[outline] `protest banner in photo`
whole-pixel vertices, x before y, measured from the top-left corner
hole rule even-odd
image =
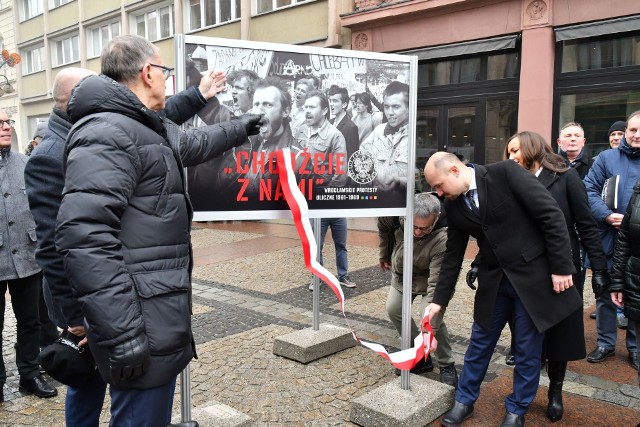
[[[404,215],[407,204],[407,180],[415,177],[412,154],[415,149],[415,103],[416,89],[413,84],[417,72],[415,60],[407,56],[192,36],[176,37],[178,90],[199,84],[202,73],[212,69],[224,71],[227,76],[227,88],[185,125],[195,127],[223,122],[246,113],[262,114],[265,120],[259,135],[249,137],[245,143],[212,160],[187,169],[188,193],[195,209],[195,220],[291,218],[279,178],[276,152],[289,147],[297,184],[308,205],[310,217],[376,216]]]

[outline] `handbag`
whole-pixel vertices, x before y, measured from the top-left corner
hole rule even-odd
[[[46,347],[40,352],[39,359],[40,366],[54,379],[61,383],[72,387],[81,388],[89,383],[96,373],[96,365],[92,355],[88,346],[77,346],[83,337],[77,336],[67,331],[63,331],[58,339]]]

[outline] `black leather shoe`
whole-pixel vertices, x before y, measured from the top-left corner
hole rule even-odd
[[[447,365],[449,366],[444,366],[440,368],[440,382],[451,386],[455,388],[457,387],[458,381],[457,371],[456,370],[455,365]]]
[[[510,366],[514,366],[515,364],[515,356],[511,348],[510,348],[508,353],[506,357],[505,356],[505,361],[506,365]]]
[[[598,347],[587,355],[587,361],[593,363],[598,363],[603,362],[606,358],[615,355],[615,349],[607,349],[603,347]]]
[[[594,311],[590,313],[589,317],[592,319],[596,319],[597,314],[596,311]]]
[[[518,415],[510,412],[506,412],[505,416],[502,423],[500,427],[523,427],[525,423],[525,420],[524,415]]]
[[[441,420],[442,426],[447,427],[454,427],[459,425],[465,420],[469,418],[473,415],[474,410],[474,406],[472,405],[467,406],[457,401],[455,401],[453,406],[448,412],[444,414]]]
[[[413,369],[409,370],[411,374],[418,374],[425,373],[433,371],[433,365],[432,360],[430,354],[426,361],[423,359],[415,365]],[[402,374],[400,369],[395,369],[395,373],[398,377]]]
[[[629,352],[628,359],[629,362],[633,368],[634,368],[637,372],[639,367],[638,362],[638,352]]]
[[[38,397],[49,398],[57,395],[57,390],[53,387],[47,383],[47,381],[40,374],[35,377],[30,379],[25,379],[21,378],[19,382],[19,391],[25,393],[30,393]]]

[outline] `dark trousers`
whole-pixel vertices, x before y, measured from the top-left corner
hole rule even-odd
[[[99,427],[99,420],[103,405],[106,392],[106,384],[96,369],[94,376],[91,381],[83,387],[78,388],[67,386],[67,393],[65,403],[65,417],[66,427]]]
[[[59,336],[59,332],[55,324],[51,321],[45,301],[43,293],[44,291],[41,284],[39,288],[39,298],[38,305],[40,325],[39,344],[41,349],[56,341]]]
[[[167,384],[150,389],[140,390],[133,389],[121,390],[110,386],[111,406],[111,414],[110,427],[156,427],[165,426],[169,424],[171,420],[171,415],[176,382],[175,378]]]
[[[11,298],[11,302],[16,320],[17,330],[16,363],[20,377],[24,379],[31,379],[39,374],[38,356],[39,352],[39,339],[40,327],[38,311],[38,301],[41,283],[41,273],[23,278],[6,281],[0,281],[0,307],[2,315],[0,319],[0,332],[4,328],[5,295],[8,287]],[[0,385],[4,385],[7,377],[4,362],[2,356],[2,345],[0,342]]]
[[[479,396],[481,384],[485,376],[497,342],[506,323],[513,315],[515,334],[515,345],[514,352],[516,362],[513,377],[513,391],[506,399],[505,404],[507,411],[520,415],[524,415],[535,397],[539,382],[542,346],[544,335],[538,331],[508,279],[503,276],[496,300],[491,329],[487,330],[474,322],[472,328],[470,342],[465,355],[463,369],[456,393],[455,400],[466,405],[473,405]]]

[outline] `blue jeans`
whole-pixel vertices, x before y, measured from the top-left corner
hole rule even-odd
[[[167,384],[153,388],[142,390],[131,389],[123,390],[110,387],[111,403],[111,417],[109,427],[160,427],[167,426],[171,421],[172,408],[176,382],[175,378]]]
[[[597,333],[597,346],[609,349],[614,349],[616,344],[617,336],[617,312],[616,307],[611,300],[609,292],[604,291],[596,300],[596,309],[597,315],[596,319]],[[636,341],[636,331],[633,322],[629,322],[626,332],[626,347],[629,352],[636,352],[638,348]]]
[[[90,383],[83,387],[79,388],[68,386],[65,404],[65,415],[66,427],[99,427],[99,420],[103,405],[106,391],[106,384],[96,369],[95,374]]]
[[[347,218],[321,218],[321,225],[320,248],[319,254],[320,258],[319,262],[323,266],[323,261],[322,250],[325,238],[328,228],[331,228],[331,233],[335,248],[336,256],[336,263],[339,280],[348,274],[348,264],[347,249],[346,245],[347,241]]]
[[[513,378],[513,391],[506,399],[505,405],[507,411],[520,415],[524,415],[535,397],[539,383],[541,357],[544,334],[538,331],[508,279],[504,275],[497,295],[494,312],[490,331],[473,322],[470,341],[464,359],[464,364],[459,383],[455,396],[455,400],[466,405],[473,405],[479,396],[481,385],[486,373],[497,342],[505,325],[509,319],[513,318],[515,334],[515,346],[514,353],[516,361]]]

